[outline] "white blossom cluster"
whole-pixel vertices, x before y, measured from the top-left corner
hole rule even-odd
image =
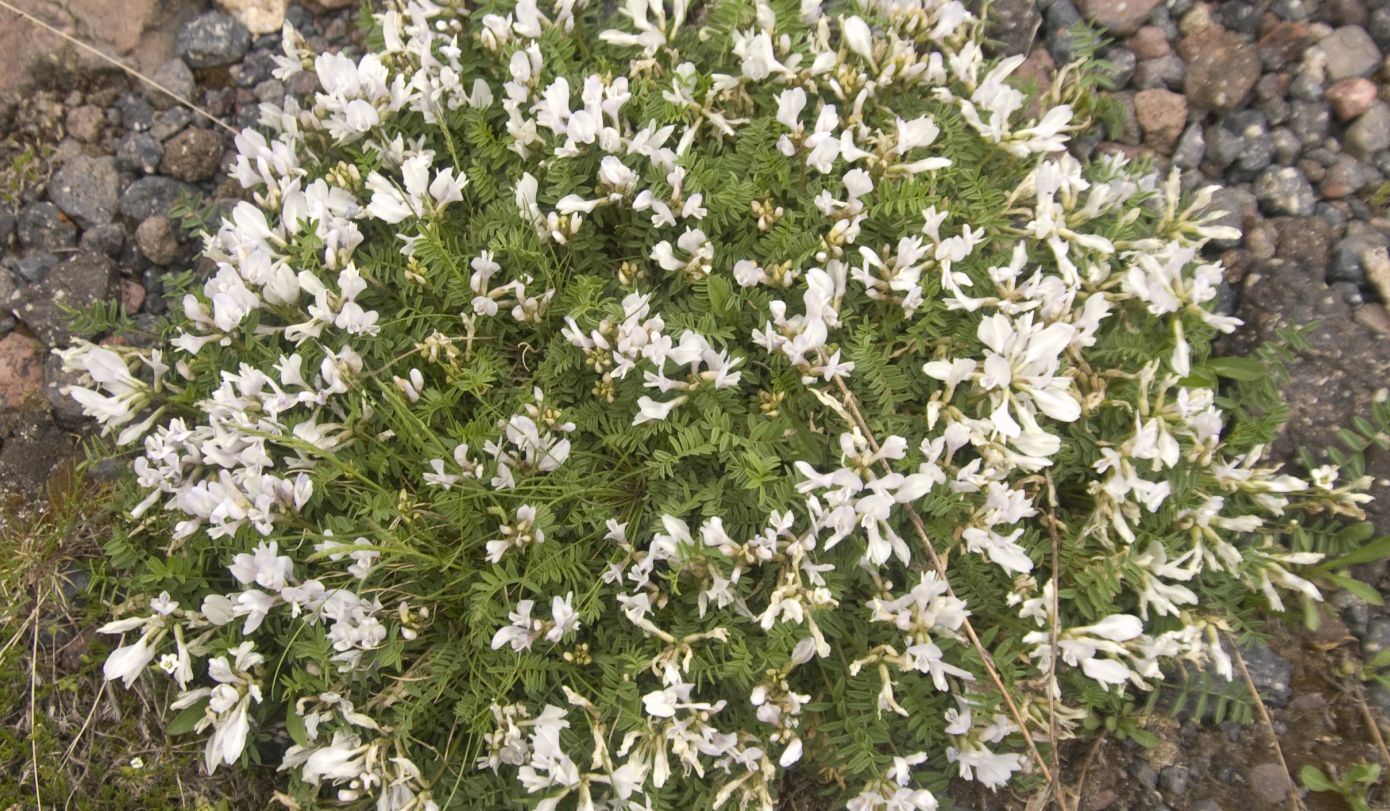
[[[134,458],[138,521],[170,520],[170,548],[239,548],[218,563],[223,584],[187,607],[163,593],[101,631],[123,635],[105,670],[128,686],[153,663],[179,688],[173,709],[201,708],[208,770],[244,757],[263,704],[286,703],[300,726],[280,765],[323,796],[391,811],[441,808],[433,751],[390,723],[395,686],[372,687],[380,653],[473,633],[489,656],[581,668],[599,655],[587,642],[624,634],[626,698],[569,678],[546,699],[518,700],[501,682],[468,767],[497,775],[541,808],[648,809],[674,780],[710,785],[709,807],[774,808],[786,771],[802,761],[834,762],[807,731],[821,689],[804,673],[825,667],[874,694],[873,717],[912,716],[932,694],[944,752],[901,740],[843,799],[852,810],[937,808],[919,775],[953,773],[996,789],[1032,767],[1024,742],[1045,739],[1049,699],[1067,728],[1082,711],[1063,688],[1070,672],[1107,689],[1150,689],[1175,660],[1230,672],[1221,619],[1201,604],[1203,580],[1235,581],[1281,610],[1289,592],[1321,599],[1297,568],[1320,558],[1278,544],[1296,508],[1355,514],[1366,497],[1329,468],[1307,482],[1262,463],[1262,448],[1230,452],[1217,390],[1195,374],[1192,333],[1230,332],[1238,322],[1211,311],[1223,269],[1199,258],[1205,240],[1232,235],[1209,221],[1206,191],[1185,202],[1176,177],[1140,176],[1119,157],[1088,167],[1064,152],[1078,115],[1064,102],[1031,112],[1010,78],[1022,59],[988,60],[978,43],[980,22],[957,0],[870,0],[837,8],[809,0],[788,20],[762,0],[690,8],[685,1],[627,0],[594,40],[574,40],[588,13],[584,0],[522,0],[490,14],[411,0],[375,15],[383,46],[359,58],[316,53],[287,25],[277,76],[313,70],[322,89],[308,105],[266,106],[261,129],[239,135],[233,174],[254,200],[237,204],[205,245],[215,270],[182,300],[183,326],[163,350],[81,344],[62,357],[83,379],[70,393]],[[612,412],[632,435],[663,437],[715,409],[721,398],[753,399],[767,418],[791,416],[826,447],[818,459],[781,459],[791,500],[749,522],[711,509],[610,518],[580,563],[601,566],[587,582],[530,581],[529,563],[580,542],[551,493],[566,470],[606,453],[592,488],[629,486],[622,466],[638,444],[599,447],[591,421]],[[410,590],[408,535],[419,522],[452,520],[439,505],[484,498],[493,524],[450,528],[461,540],[448,565],[488,572],[503,602],[446,628]],[[704,145],[733,150],[753,136],[764,138],[816,192],[754,200],[737,216],[758,239],[811,239],[803,255],[770,257],[724,235],[723,190],[704,173]],[[996,223],[965,222],[947,195],[913,212],[911,228],[885,238],[877,221],[904,190],[925,190],[963,159],[961,142],[1015,168]],[[901,372],[923,392],[908,430],[883,429],[848,332],[886,320],[915,335]],[[447,386],[494,355],[518,351],[516,406],[457,416],[463,440],[426,435]],[[1074,623],[1047,531],[1105,553],[1124,610]],[[1001,609],[1029,626],[1010,669],[1043,688],[1021,715],[1002,705],[970,620]],[[587,305],[536,260],[590,249],[615,234],[642,241],[606,259],[618,295]],[[273,660],[296,627],[321,630],[335,673],[313,672],[332,688],[286,696]],[[1168,344],[1143,368],[1112,370],[1096,353],[1124,312],[1155,320]],[[780,657],[733,696],[700,674],[746,633]],[[666,304],[675,290],[756,303],[755,326],[741,331]],[[1126,433],[1078,472],[1067,454],[1075,427],[1118,410]],[[535,351],[553,334],[588,396],[561,400],[524,377],[552,360]],[[518,219],[485,249],[450,254],[461,210]],[[482,177],[457,122],[482,122],[516,172]],[[391,499],[393,516],[346,531],[329,518],[363,495]],[[993,608],[959,596],[951,569],[965,565],[1001,586]],[[1085,521],[1058,529],[1055,473],[1068,464],[1072,498],[1090,499]],[[601,46],[628,59],[627,69],[576,74],[569,49]],[[360,469],[357,450],[396,443],[413,449],[397,471]],[[449,290],[463,306],[433,319],[420,311],[417,291]],[[722,47],[718,65],[696,65],[680,48],[694,39]],[[400,290],[384,285],[379,249],[404,268]],[[898,114],[902,97],[932,101],[938,114]],[[938,340],[933,319],[954,319],[960,339]],[[506,618],[486,628],[464,627],[493,607]],[[1125,229],[1144,215],[1156,224],[1140,239]],[[471,196],[485,184],[501,194],[484,208]],[[273,347],[273,359],[255,366],[247,347]],[[573,183],[560,166],[594,167]],[[1197,470],[1175,492],[1174,470]],[[498,334],[536,340],[502,346]]]

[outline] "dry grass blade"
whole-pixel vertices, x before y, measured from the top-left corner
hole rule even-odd
[[[1004,683],[992,656],[982,643],[971,622],[967,617],[962,626],[993,684],[998,691],[1026,744],[1032,759],[1048,784],[1054,783],[1054,774],[1033,741],[1028,724],[1016,702]],[[924,522],[911,505],[905,504],[903,508],[917,536],[928,555],[933,568],[941,578],[949,594],[954,598],[955,594],[947,576],[946,566],[927,533]],[[856,428],[861,432],[875,453],[881,450],[861,411],[853,394],[840,378],[835,378],[843,404],[848,411]],[[891,473],[891,469],[885,460],[882,465]]]
[[[1248,670],[1243,656],[1235,639],[1230,637],[1230,641],[1234,659],[1250,694],[1255,703],[1258,714],[1269,735],[1271,744],[1279,763],[1285,774],[1287,782],[1286,786],[1292,808],[1302,811],[1306,808],[1297,791],[1297,785],[1286,761],[1278,735],[1267,707],[1259,693]]]
[[[4,0],[0,0],[0,7],[17,15],[31,24],[52,34],[162,92],[179,103],[187,107],[233,135],[238,135],[238,130],[206,109],[198,105],[157,80],[102,52],[98,49],[58,29],[44,21]]]

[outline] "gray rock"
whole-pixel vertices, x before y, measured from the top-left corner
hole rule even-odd
[[[173,107],[156,115],[150,131],[151,135],[162,141],[167,141],[173,136],[179,133],[193,121],[193,114],[184,107]]]
[[[1290,786],[1288,773],[1280,763],[1265,763],[1253,767],[1248,773],[1248,781],[1254,794],[1265,803],[1272,806],[1281,807],[1288,803]]]
[[[1112,47],[1105,54],[1104,59],[1108,64],[1106,72],[1116,88],[1123,88],[1130,81],[1137,66],[1138,60],[1134,52],[1126,48],[1118,47]]]
[[[1276,161],[1281,164],[1286,165],[1292,164],[1297,158],[1302,146],[1300,139],[1289,128],[1279,127],[1271,132],[1271,143]]]
[[[1196,802],[1189,806],[1188,811],[1224,811],[1223,807],[1215,801],[1210,799],[1204,799]]]
[[[1042,23],[1042,17],[1034,0],[998,0],[991,5],[987,21],[986,35],[999,43],[998,52],[1003,55],[1027,55]],[[273,93],[269,93],[270,97],[262,97],[260,89],[266,78],[254,82],[257,97],[263,102],[278,102]],[[283,96],[284,89],[282,84],[279,88],[279,95]],[[242,76],[236,76],[239,82],[243,80]],[[247,81],[254,77],[247,76]]]
[[[14,268],[19,277],[29,284],[42,281],[59,262],[58,257],[51,253],[43,251],[35,251],[17,259],[14,264]]]
[[[1282,217],[1271,221],[1278,236],[1278,256],[1302,267],[1314,278],[1323,278],[1328,263],[1330,251],[1334,237],[1332,227],[1324,218],[1314,217]]]
[[[125,244],[125,229],[116,222],[85,230],[79,241],[79,246],[83,249],[101,253],[114,259],[118,257]]]
[[[1158,772],[1154,770],[1152,766],[1142,760],[1139,760],[1130,766],[1129,771],[1138,783],[1151,791],[1157,787],[1159,778]]]
[[[1137,89],[1167,88],[1176,90],[1182,87],[1186,74],[1186,66],[1182,59],[1175,54],[1169,54],[1164,56],[1140,61],[1135,67],[1131,81]]]
[[[181,199],[190,198],[196,193],[194,188],[175,179],[159,176],[151,176],[134,181],[121,196],[119,206],[122,214],[134,221],[141,221],[156,215],[166,215]]]
[[[1321,101],[1307,101],[1297,100],[1291,104],[1288,125],[1291,130],[1305,146],[1315,144],[1327,136],[1331,122],[1331,115],[1328,105]]]
[[[286,96],[286,89],[284,83],[275,79],[269,79],[257,84],[253,90],[255,97],[262,103],[281,104]]]
[[[126,93],[119,98],[116,104],[116,109],[120,112],[121,123],[126,129],[137,132],[148,131],[152,125],[155,111],[144,97],[135,93]]]
[[[1364,658],[1368,659],[1385,650],[1390,649],[1390,618],[1380,617],[1370,621],[1362,641],[1362,653]]]
[[[1270,11],[1282,19],[1292,21],[1301,21],[1307,19],[1310,13],[1308,0],[1274,0],[1270,6]]]
[[[83,309],[97,301],[111,297],[115,293],[117,278],[116,267],[110,258],[90,251],[79,251],[57,267],[43,281],[28,286],[19,291],[14,300],[14,314],[46,347],[58,348],[67,346],[72,337],[64,307]]]
[[[1133,33],[1159,4],[1161,0],[1081,0],[1079,7],[1088,20],[1118,35],[1128,35]]]
[[[1370,13],[1367,25],[1367,29],[1372,38],[1382,50],[1390,49],[1390,6],[1383,6],[1374,10]]]
[[[1278,167],[1268,169],[1261,173],[1254,183],[1254,189],[1262,210],[1272,214],[1286,214],[1300,216],[1307,216],[1313,213],[1317,198],[1313,188],[1306,178],[1298,169],[1291,167]]]
[[[1255,196],[1246,188],[1242,187],[1223,186],[1213,193],[1210,211],[1222,213],[1213,220],[1213,224],[1238,229],[1243,229],[1246,210],[1255,208],[1256,202]],[[1226,248],[1234,247],[1240,240],[1217,240],[1213,242],[1215,247]]]
[[[36,409],[29,409],[17,413],[14,420],[0,427],[0,480],[18,492],[35,496],[44,493],[54,470],[61,465],[72,461],[77,449],[74,439],[56,425],[47,415]]]
[[[1291,686],[1292,664],[1260,641],[1253,641],[1249,646],[1242,649],[1242,654],[1252,682],[1266,703],[1275,708],[1280,708],[1286,705],[1292,693]]]
[[[1361,639],[1367,634],[1371,617],[1371,605],[1345,590],[1338,590],[1331,595],[1330,600],[1333,607],[1337,608],[1341,619],[1351,633]]]
[[[63,393],[63,389],[75,385],[80,385],[81,371],[64,371],[62,359],[55,354],[49,353],[44,365],[44,392],[49,402],[55,421],[62,427],[75,430],[83,427],[87,420],[80,405],[70,396]]]
[[[125,171],[152,174],[156,172],[163,157],[163,145],[152,134],[141,132],[132,132],[122,139],[118,146],[116,156],[117,167]]]
[[[1345,136],[1345,143],[1349,152],[1366,161],[1375,153],[1390,148],[1390,106],[1382,101],[1376,101],[1367,111],[1357,118],[1347,130]]]
[[[93,158],[84,155],[70,159],[53,175],[48,184],[49,199],[84,229],[111,223],[117,208],[119,178],[114,159],[110,157]]]
[[[1327,55],[1326,72],[1331,81],[1360,76],[1369,76],[1380,66],[1382,57],[1375,43],[1366,30],[1357,25],[1346,25],[1337,29],[1319,42],[1319,47]]]
[[[1325,198],[1338,199],[1354,194],[1366,186],[1369,180],[1366,167],[1350,155],[1343,155],[1329,168],[1320,185],[1320,191]]]
[[[178,32],[175,44],[176,54],[193,69],[230,65],[237,62],[250,49],[251,39],[249,31],[235,18],[219,12],[208,12],[190,21]]]
[[[1296,100],[1310,102],[1321,101],[1324,89],[1323,83],[1309,73],[1299,73],[1290,82],[1289,91],[1291,96]]]
[[[1249,4],[1240,0],[1228,0],[1220,6],[1219,18],[1222,24],[1226,29],[1247,34],[1254,34],[1259,30],[1261,15],[1261,10],[1253,4]]]
[[[16,218],[8,206],[0,205],[0,250],[4,250],[8,247],[15,232]]]
[[[0,269],[0,337],[16,328],[17,321],[8,305],[10,298],[14,295],[16,288],[15,280],[10,273]]]
[[[1187,767],[1180,765],[1171,765],[1163,768],[1159,774],[1159,782],[1161,790],[1170,797],[1179,798],[1186,794],[1189,787],[1190,777],[1190,772]]]
[[[1242,153],[1246,145],[1244,140],[1237,134],[1219,125],[1208,126],[1205,136],[1205,157],[1218,171],[1223,171],[1233,163]]]
[[[191,100],[196,92],[195,80],[191,70],[185,62],[177,58],[173,58],[164,62],[155,72],[151,78],[181,98]],[[162,90],[147,86],[145,91],[150,101],[154,106],[164,109],[178,105],[176,99]]]
[[[1199,165],[1206,148],[1205,138],[1200,123],[1196,122],[1190,124],[1179,139],[1172,156],[1173,164],[1182,169],[1194,169]]]
[[[257,48],[249,52],[242,61],[230,68],[229,72],[231,77],[238,87],[250,88],[272,77],[274,71],[276,67],[274,52],[268,49]],[[990,12],[991,17],[995,16],[998,6],[992,6]]]
[[[174,224],[167,216],[156,215],[141,222],[135,233],[136,246],[144,256],[157,265],[167,265],[177,257],[178,249],[177,234]]]
[[[76,242],[76,227],[63,217],[59,207],[49,202],[29,203],[19,210],[16,225],[16,231],[20,244],[29,248],[45,250],[54,250],[72,247]]]
[[[1372,247],[1363,237],[1348,236],[1337,243],[1332,252],[1332,257],[1326,273],[1328,282],[1348,282],[1359,285],[1365,283],[1366,279],[1362,255]]]

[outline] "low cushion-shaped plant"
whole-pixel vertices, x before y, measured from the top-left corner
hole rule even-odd
[[[1238,322],[1214,311],[1223,270],[1199,257],[1206,239],[1233,236],[1202,211],[1208,198],[1112,156],[1083,165],[1065,150],[1091,113],[1089,73],[1073,68],[1030,97],[1011,78],[1021,58],[986,59],[979,20],[954,0],[627,2],[618,10],[574,0],[441,4],[412,0],[373,18],[367,55],[315,54],[288,28],[278,76],[313,69],[322,88],[309,106],[266,107],[261,130],[243,132],[233,173],[255,200],[238,203],[205,244],[216,271],[188,286],[160,347],[79,345],[64,360],[87,380],[70,391],[135,458],[121,497],[134,517],[108,547],[133,584],[105,675],[129,684],[156,665],[176,687],[172,731],[204,734],[207,767],[267,762],[288,773],[286,802],[374,802],[377,808],[668,808],[775,807],[792,771],[850,809],[930,809],[950,775],[989,785],[1053,775],[1056,744],[1157,682],[1179,660],[1231,674],[1224,637],[1255,598],[1281,609],[1285,591],[1320,596],[1296,570],[1319,556],[1286,540],[1316,512],[1356,515],[1363,494],[1329,467],[1304,482],[1261,460],[1281,416],[1255,359],[1212,361],[1209,340]]]

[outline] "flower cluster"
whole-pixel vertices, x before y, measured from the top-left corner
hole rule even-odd
[[[1264,380],[1210,362],[1210,339],[1237,324],[1214,309],[1223,269],[1201,258],[1206,240],[1232,236],[1204,211],[1210,195],[1112,157],[1084,164],[1065,150],[1085,121],[1074,70],[1034,106],[1011,77],[1020,61],[988,59],[979,21],[959,0],[625,1],[616,16],[584,0],[496,0],[473,6],[402,0],[375,15],[371,54],[316,54],[287,26],[277,76],[312,70],[322,90],[306,105],[265,106],[261,127],[241,133],[233,175],[249,193],[205,240],[212,271],[183,290],[160,347],[82,344],[63,354],[73,396],[133,461],[127,496],[133,588],[105,674],[128,685],[150,670],[168,674],[186,730],[205,736],[207,769],[278,756],[287,804],[337,803],[400,811],[461,807],[610,808],[774,808],[792,779],[826,779],[849,809],[936,809],[929,786],[953,775],[994,788],[1047,771],[1038,747],[1086,715],[1123,712],[1127,692],[1152,689],[1174,661],[1231,673],[1223,642],[1242,600],[1320,599],[1305,541],[1319,514],[1357,516],[1365,483],[1324,468],[1303,481],[1265,459],[1263,415],[1230,405]]]

